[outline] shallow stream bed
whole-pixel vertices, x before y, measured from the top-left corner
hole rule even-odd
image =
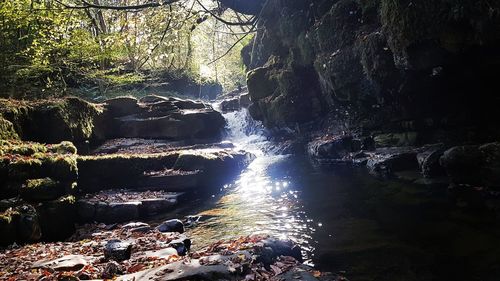
[[[189,230],[195,248],[223,239],[243,235],[262,233],[293,240],[301,245],[306,262],[324,271],[343,272],[351,280],[500,280],[500,227],[493,213],[462,202],[451,195],[445,185],[417,185],[402,181],[378,180],[369,175],[365,169],[345,166],[317,166],[303,156],[274,155],[266,148],[269,144],[245,128],[233,128],[231,140],[248,149],[253,149],[258,156],[237,179],[212,194],[191,201],[188,208],[175,212],[180,216],[198,214],[203,216],[202,222]],[[228,120],[230,125],[238,123]]]

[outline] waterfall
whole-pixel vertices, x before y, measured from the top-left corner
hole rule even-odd
[[[271,145],[264,134],[264,128],[262,123],[253,119],[246,108],[243,108],[238,111],[223,113],[223,117],[225,118],[227,124],[226,127],[228,134],[226,138],[240,148],[258,155],[268,154],[270,151]]]

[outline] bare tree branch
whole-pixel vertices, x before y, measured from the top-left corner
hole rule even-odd
[[[256,21],[256,17],[253,17],[250,21],[244,22],[231,22],[227,21],[222,18],[218,16],[213,12],[208,9],[198,0],[195,1],[204,9],[202,10],[204,10],[216,19],[221,22],[227,25],[239,26],[244,25],[253,25]]]
[[[155,7],[161,7],[159,6],[170,5],[181,0],[164,0],[156,2],[149,2],[141,4],[133,5],[125,5],[121,6],[105,5],[95,4],[88,2],[85,0],[81,0],[82,5],[73,5],[67,4],[59,0],[54,0],[58,3],[64,7],[70,9],[83,9],[94,8],[98,9],[117,10],[137,10]]]

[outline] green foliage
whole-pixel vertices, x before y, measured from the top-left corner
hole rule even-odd
[[[140,86],[145,77],[139,73],[165,72],[185,72],[201,82],[219,81],[228,89],[244,83],[244,70],[239,56],[241,48],[249,42],[252,36],[247,36],[238,43],[231,47],[236,41],[246,34],[240,30],[234,31],[242,35],[234,35],[228,27],[219,23],[213,18],[204,18],[201,7],[194,5],[190,9],[185,3],[181,3],[133,12],[93,9],[67,9],[57,1],[8,0],[0,2],[0,90],[0,96],[33,97],[61,96],[68,93],[97,92],[97,95],[105,95],[117,88]],[[229,20],[235,21],[235,16],[226,12],[221,16]],[[232,51],[215,63],[209,64],[214,59],[222,56],[228,50]],[[74,4],[64,0],[68,4]]]

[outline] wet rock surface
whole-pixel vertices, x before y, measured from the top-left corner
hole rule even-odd
[[[29,118],[35,116],[48,122],[42,126],[49,128],[61,127],[58,122],[62,122],[71,128],[71,132],[62,132],[65,139],[77,142],[79,154],[74,144],[66,140],[56,145],[25,141],[31,138],[35,140],[57,140],[64,137],[40,135],[29,128],[30,124],[19,122],[10,126],[23,134],[14,133],[9,135],[10,140],[1,140],[0,145],[0,175],[4,180],[0,184],[1,244],[6,245],[15,242],[33,242],[41,239],[49,241],[65,239],[75,231],[75,222],[94,222],[119,223],[137,220],[157,215],[177,205],[182,192],[217,187],[237,175],[253,158],[251,154],[235,149],[231,143],[219,142],[225,121],[221,114],[205,103],[169,97],[151,95],[142,98],[120,97],[108,100],[98,105],[71,98],[51,101],[31,102],[0,100],[0,115],[7,115],[10,119],[22,117],[9,115],[25,112]],[[30,210],[30,215],[19,212],[23,205]],[[148,232],[148,227],[137,227],[136,232]],[[99,142],[99,147],[91,147]]]
[[[104,132],[106,139],[121,137],[132,138],[151,138],[177,140],[194,139],[219,139],[225,122],[222,116],[208,105],[204,103],[170,97],[154,96],[149,96],[139,99],[122,97],[109,100],[104,102],[104,108],[109,110],[105,113],[107,121],[99,130]]]
[[[90,222],[119,223],[136,220],[140,218],[145,218],[153,216],[171,209],[178,204],[179,199],[185,194],[160,191],[145,191],[123,190],[108,190],[93,194],[87,194],[76,203],[78,215],[81,222]]]
[[[165,221],[162,223],[157,227],[158,231],[163,232],[173,232],[184,233],[184,226],[183,222],[177,219],[171,219],[173,220],[169,220]]]
[[[122,241],[118,239],[114,239],[107,242],[104,247],[104,258],[108,260],[113,260],[118,262],[130,259],[130,257],[132,253],[132,245],[131,243]]]
[[[286,255],[294,245],[273,239],[263,241],[268,237],[260,236],[250,236],[215,243],[195,252],[189,252],[191,241],[185,236],[173,233],[162,233],[155,229],[142,233],[133,232],[127,226],[87,225],[77,230],[77,232],[68,242],[42,243],[17,247],[0,251],[2,271],[0,269],[0,276],[7,278],[22,278],[34,279],[42,277],[60,278],[62,273],[72,280],[111,278],[119,280],[140,280],[152,278],[156,280],[185,280],[185,278],[202,278],[212,280],[241,280],[250,278],[271,280],[274,276],[278,277],[299,266],[298,260]],[[262,263],[256,260],[260,255],[258,249],[265,245],[279,250],[271,254],[272,261],[265,270]],[[321,275],[311,268],[301,267],[300,272],[305,271],[318,277]]]

